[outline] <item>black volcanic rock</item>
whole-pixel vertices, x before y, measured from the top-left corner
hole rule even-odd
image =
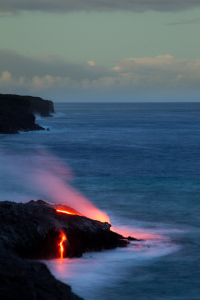
[[[7,201],[0,202],[0,299],[9,300],[14,300],[18,299],[23,300],[82,300],[71,292],[71,288],[67,285],[55,279],[51,274],[45,264],[30,260],[30,258],[39,259],[46,258],[60,258],[60,244],[63,232],[67,239],[63,244],[64,248],[63,257],[81,257],[83,252],[92,251],[100,251],[104,249],[112,249],[118,247],[124,247],[129,243],[127,239],[120,235],[110,230],[110,224],[97,221],[78,215],[70,215],[57,212],[57,206],[49,204],[42,200],[32,201],[24,204]],[[23,258],[29,258],[28,260]]]
[[[3,99],[5,100],[7,99],[12,100],[10,99],[17,101],[21,100],[28,101],[30,104],[28,109],[30,113],[35,114],[37,114],[44,117],[51,116],[52,113],[55,113],[54,109],[53,102],[49,100],[45,100],[39,97],[28,96],[24,96],[11,94],[0,94],[0,102],[2,98]]]
[[[63,283],[58,280],[51,274],[46,265],[40,262],[33,261],[29,261],[20,258],[16,255],[10,251],[0,248],[0,299],[5,300],[48,300],[83,300],[83,299],[74,294],[71,290],[71,287]]]
[[[52,113],[55,113],[54,108],[53,102],[49,100],[43,100],[43,99],[39,97],[25,96],[20,96],[27,100],[31,103],[30,110],[33,114],[38,114],[42,116],[42,117],[46,117],[51,116]]]
[[[18,133],[18,131],[27,131],[40,130],[44,130],[45,129],[35,123],[35,117],[30,111],[30,105],[29,101],[19,98],[17,99],[12,97],[1,95],[0,96],[0,133],[7,134],[14,133]]]
[[[61,233],[64,232],[67,238],[64,245],[64,257],[81,257],[84,252],[93,251],[100,251],[104,249],[112,249],[125,246],[129,243],[124,237],[110,230],[111,225],[87,218],[83,216],[65,214],[56,212],[55,208],[42,200],[35,201],[31,201],[25,204],[6,201],[0,203],[0,246],[13,251],[22,257],[37,258],[56,258],[60,257],[60,252],[59,243],[61,239]]]

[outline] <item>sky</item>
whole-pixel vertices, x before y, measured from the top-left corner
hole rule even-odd
[[[155,101],[200,101],[200,0],[56,0],[0,0],[0,92],[38,96],[55,101],[80,102],[101,101],[105,102],[122,101],[126,102]]]

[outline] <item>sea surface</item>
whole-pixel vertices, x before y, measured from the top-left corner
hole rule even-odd
[[[43,199],[52,202],[60,190],[59,186],[70,185],[101,210],[107,213],[114,230],[143,239],[143,241],[131,243],[127,248],[119,248],[115,250],[84,254],[82,258],[45,261],[55,277],[71,285],[73,291],[86,300],[196,300],[200,300],[200,103],[99,103],[94,104],[84,103],[55,103],[56,114],[51,118],[37,117],[37,123],[51,130],[49,131],[30,132],[13,135],[0,135],[0,200],[6,200],[22,202],[32,200]],[[52,187],[52,180],[58,183],[58,187]],[[37,177],[45,179],[37,181]],[[50,197],[54,190],[54,197]]]

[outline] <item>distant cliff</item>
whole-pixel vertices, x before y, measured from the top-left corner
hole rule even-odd
[[[38,97],[24,96],[4,94],[0,94],[0,134],[8,134],[17,133],[20,131],[44,130],[44,128],[36,124],[35,123],[35,118],[34,113],[45,117],[50,116],[54,112],[53,101],[44,100]]]
[[[29,110],[30,113],[36,114],[40,115],[44,117],[51,116],[52,113],[55,113],[54,109],[53,102],[49,100],[43,100],[43,99],[39,97],[27,96],[16,95],[6,94],[0,94],[0,101],[1,99],[6,100],[6,99],[11,100],[25,100],[29,102],[30,103]]]

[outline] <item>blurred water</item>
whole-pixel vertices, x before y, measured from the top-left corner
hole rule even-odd
[[[64,260],[55,260],[46,262],[56,277],[72,285],[73,290],[86,299],[109,300],[115,299],[138,300],[148,299],[157,300],[177,300],[182,299],[195,300],[200,299],[200,244],[199,240],[200,212],[200,104],[196,103],[160,104],[67,104],[55,104],[56,115],[52,118],[38,118],[38,124],[50,128],[50,132],[46,131],[25,133],[17,135],[0,135],[1,165],[0,180],[0,200],[10,200],[25,201],[41,198],[48,200],[48,195],[27,183],[25,177],[31,178],[32,169],[30,162],[34,163],[35,157],[42,150],[48,151],[69,165],[73,171],[75,180],[73,185],[102,210],[108,214],[114,229],[146,239],[145,241],[131,244],[128,248],[98,253],[86,253],[82,259]],[[4,165],[6,152],[6,157],[14,158],[21,167],[16,171],[16,163],[12,163],[8,168]]]

